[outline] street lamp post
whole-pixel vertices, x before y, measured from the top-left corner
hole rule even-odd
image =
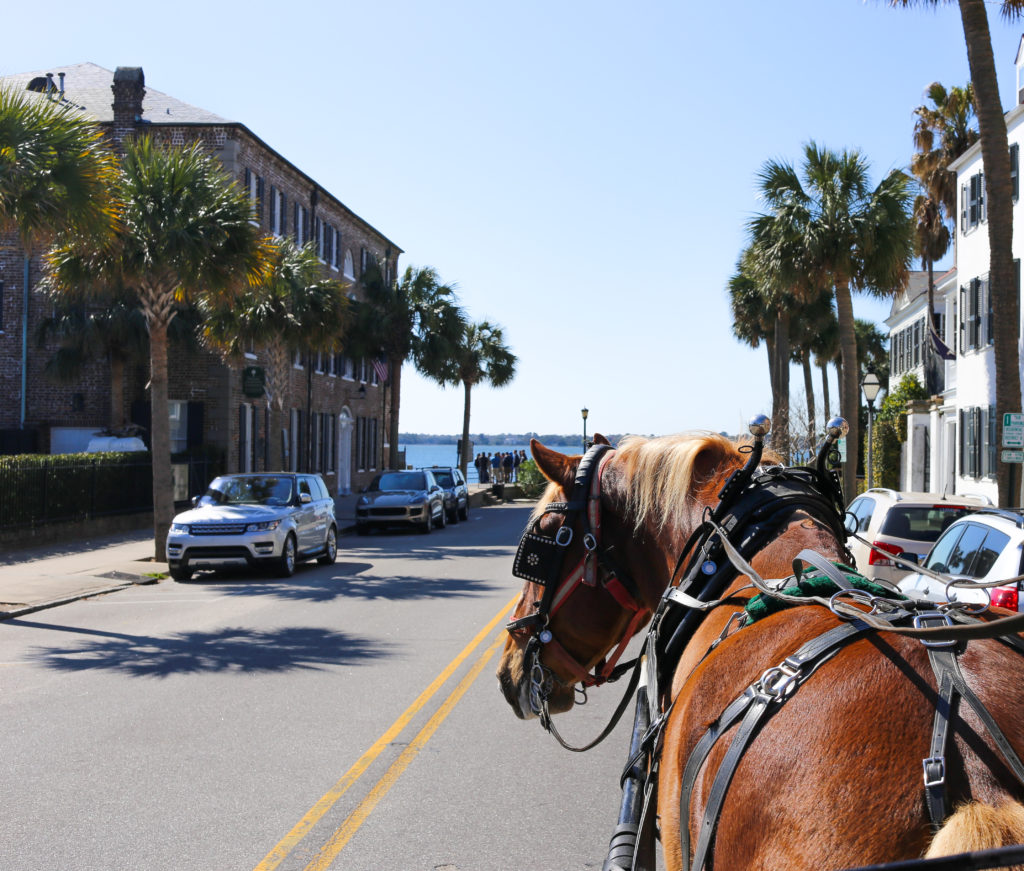
[[[877,375],[872,369],[868,369],[861,382],[861,387],[868,406],[868,444],[867,467],[867,488],[873,487],[873,423],[874,403],[881,389],[881,385]]]
[[[583,421],[583,453],[585,454],[588,448],[587,443],[586,430],[586,426],[589,410],[585,407],[581,409],[581,413]]]

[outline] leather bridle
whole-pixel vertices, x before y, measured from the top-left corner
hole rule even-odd
[[[609,547],[601,541],[601,479],[604,468],[614,452],[609,445],[594,444],[580,461],[568,502],[549,502],[523,533],[513,565],[513,575],[543,587],[543,595],[534,605],[534,613],[508,622],[506,629],[511,635],[528,636],[524,659],[531,676],[531,707],[534,713],[547,720],[546,699],[556,679],[564,685],[580,683],[585,687],[598,686],[618,676],[616,665],[633,635],[652,612],[642,601],[639,589],[629,574],[616,564]],[[581,586],[594,588],[599,584],[625,609],[632,612],[628,626],[613,652],[595,666],[593,673],[562,645],[549,627],[550,620]],[[568,550],[574,539],[578,519],[582,524],[583,557],[568,571],[564,571]],[[546,514],[559,514],[563,520],[553,536],[540,533],[541,521]],[[556,677],[551,666],[572,676],[568,683]],[[539,663],[542,649],[546,652],[547,666]]]

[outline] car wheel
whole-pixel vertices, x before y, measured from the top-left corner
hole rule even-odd
[[[278,560],[276,571],[276,575],[282,578],[286,578],[290,577],[294,574],[296,565],[296,543],[294,535],[289,534],[284,544],[280,558]]]
[[[428,509],[424,523],[420,527],[421,534],[428,534],[432,531],[433,525],[433,519],[428,506]]]
[[[458,512],[460,519],[464,521],[468,520],[469,508],[467,499],[466,505],[461,508]]]
[[[331,565],[335,563],[337,555],[337,535],[335,527],[332,525],[329,529],[327,535],[323,554],[317,559],[318,565]]]
[[[184,565],[169,567],[169,573],[172,579],[178,582],[186,582],[192,579],[193,572]]]
[[[439,529],[444,529],[447,524],[447,513],[443,504],[443,502],[440,507],[441,509],[438,516],[437,525]]]

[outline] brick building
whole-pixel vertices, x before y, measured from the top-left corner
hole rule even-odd
[[[370,362],[339,354],[297,353],[282,414],[272,416],[259,387],[260,370],[267,362],[255,346],[241,363],[227,364],[215,354],[172,347],[169,361],[172,451],[177,455],[214,453],[229,472],[281,468],[321,471],[332,492],[348,492],[364,484],[387,459],[384,386]],[[116,72],[86,63],[0,78],[0,86],[38,92],[41,97],[72,105],[107,130],[114,144],[141,132],[164,144],[185,145],[198,140],[214,153],[253,200],[254,219],[271,236],[315,243],[326,276],[348,282],[354,299],[361,270],[376,257],[389,278],[395,275],[401,249],[244,126],[146,87],[142,68],[119,67]],[[111,377],[120,360],[92,360],[73,385],[49,380],[43,370],[54,349],[36,350],[34,336],[38,322],[49,314],[43,299],[33,291],[41,275],[38,253],[30,260],[28,283],[24,278],[24,254],[15,237],[0,238],[0,453],[31,451],[57,453],[82,450],[97,430],[127,422],[148,425],[148,361],[130,360],[121,377]]]

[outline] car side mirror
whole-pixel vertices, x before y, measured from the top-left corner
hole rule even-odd
[[[303,492],[299,495],[299,500],[301,504],[309,504],[313,501],[311,494]]]
[[[201,497],[198,495],[196,495],[191,498],[190,502],[193,507],[198,507]]]

